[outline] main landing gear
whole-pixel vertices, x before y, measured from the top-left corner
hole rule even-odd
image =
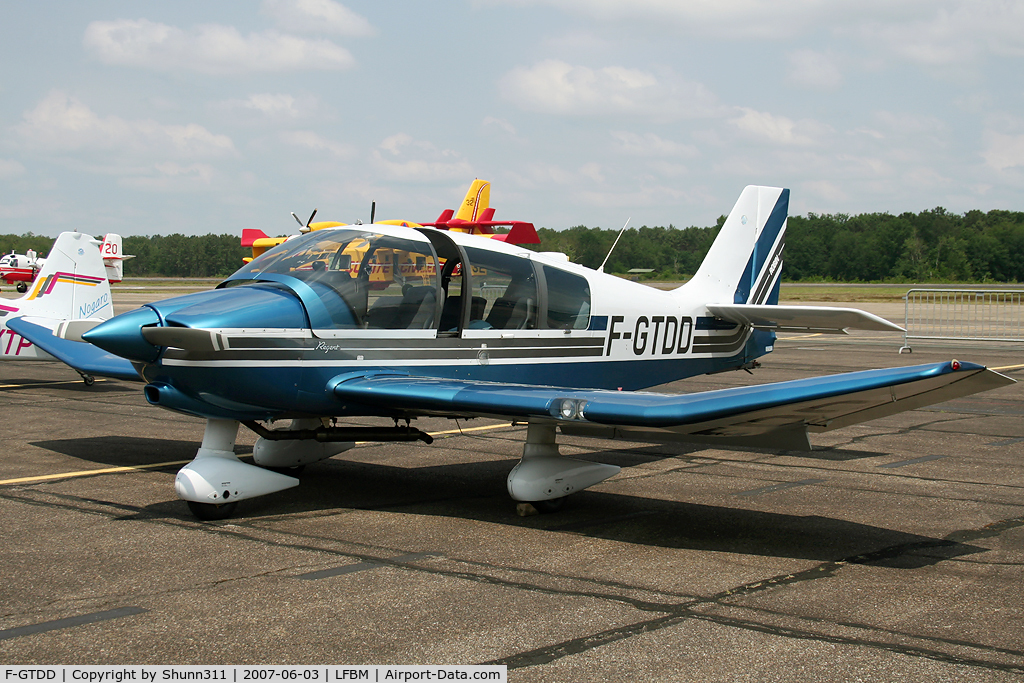
[[[507,487],[509,493],[514,500],[531,504],[538,512],[556,512],[563,507],[566,496],[594,485],[618,473],[621,469],[617,466],[580,460],[560,455],[556,441],[556,426],[552,424],[529,423],[521,462],[508,474]]]
[[[429,435],[408,427],[380,428],[358,428],[328,427],[319,419],[294,419],[288,429],[270,430],[254,422],[246,422],[246,426],[261,435],[254,448],[254,465],[243,462],[233,453],[239,424],[236,420],[208,419],[202,444],[193,460],[179,470],[175,480],[175,490],[196,517],[202,520],[223,520],[235,512],[237,502],[298,486],[299,480],[280,471],[295,471],[306,464],[325,459],[353,447],[355,440],[388,441],[433,441]],[[507,489],[514,500],[531,505],[539,512],[554,512],[562,508],[566,497],[617,474],[620,467],[561,456],[555,441],[556,429],[554,424],[529,423],[521,460],[507,476]]]

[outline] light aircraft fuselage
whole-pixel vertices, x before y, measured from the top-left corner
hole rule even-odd
[[[671,291],[661,291],[571,263],[562,254],[538,253],[486,237],[432,228],[374,224],[324,228],[287,240],[246,265],[214,290],[157,302],[114,318],[81,335],[84,340],[128,360],[146,382],[145,397],[152,404],[207,419],[207,429],[196,459],[177,473],[175,488],[198,516],[220,517],[231,503],[297,485],[297,479],[239,461],[232,452],[239,421],[260,435],[253,453],[256,466],[295,467],[329,457],[362,440],[430,440],[428,435],[398,421],[428,415],[455,417],[491,416],[529,423],[522,460],[507,477],[511,497],[543,506],[613,476],[619,468],[560,456],[555,432],[637,440],[689,440],[809,450],[809,435],[1013,382],[978,365],[956,362],[879,370],[690,394],[661,394],[636,391],[698,374],[751,367],[774,347],[776,330],[842,332],[848,328],[901,330],[890,322],[854,309],[782,306],[778,304],[789,190],[753,186],[745,188],[693,279]],[[330,417],[394,417],[395,428],[332,426]],[[82,343],[48,340],[44,334],[38,338],[75,356]],[[291,417],[289,429],[271,429],[258,423]]]

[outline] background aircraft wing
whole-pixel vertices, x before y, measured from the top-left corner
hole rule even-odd
[[[485,416],[512,419],[559,422],[564,432],[646,440],[692,440],[765,447],[810,449],[806,432],[830,430],[1014,383],[1011,379],[977,364],[953,361],[941,363],[851,373],[688,394],[583,390],[417,377],[397,374],[352,374],[336,377],[328,386],[339,399],[391,410],[399,406],[407,413],[458,416]]]
[[[46,352],[83,374],[133,381],[143,381],[128,360],[104,351],[88,343],[72,341],[55,336],[52,330],[21,317],[7,321],[7,327],[31,342]]]

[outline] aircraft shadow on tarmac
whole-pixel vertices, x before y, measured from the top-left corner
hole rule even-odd
[[[97,463],[110,467],[121,467],[142,466],[165,462],[189,461],[195,456],[198,445],[197,441],[187,440],[175,440],[111,435],[106,436],[40,441],[32,442],[31,445],[73,457],[84,461]],[[239,454],[252,453],[252,446],[236,445],[235,452]],[[167,471],[176,472],[180,465],[169,465]]]
[[[571,497],[563,510],[556,514],[519,518],[505,488],[505,477],[517,461],[509,458],[479,462],[410,467],[346,460],[343,455],[308,466],[300,476],[302,485],[258,499],[241,501],[234,519],[237,523],[305,513],[333,514],[340,509],[360,509],[391,513],[455,518],[535,529],[540,532],[565,533],[641,545],[821,561],[846,561],[898,568],[918,568],[986,549],[950,540],[929,537],[823,516],[808,516],[744,509],[739,500],[734,508],[588,490]],[[82,459],[117,466],[141,465],[190,459],[195,454],[196,442],[126,437],[96,437],[88,439],[43,441],[32,444]],[[172,481],[168,477],[168,500],[153,504],[128,517],[191,519],[184,502],[173,498]],[[596,459],[626,465],[669,456],[663,446],[647,449],[602,452]],[[178,465],[151,470],[173,474]],[[235,450],[243,454],[249,448],[241,445]]]
[[[605,463],[626,467],[665,458],[683,458],[717,448],[713,445],[686,443],[669,443],[612,450],[592,450],[593,456],[584,455],[575,457],[592,458]],[[876,457],[889,456],[889,452],[858,450],[849,448],[815,447],[813,451],[802,451],[767,449],[730,446],[727,450],[749,453],[757,453],[767,456],[785,455],[791,457],[840,462]],[[695,455],[705,460],[704,456]]]

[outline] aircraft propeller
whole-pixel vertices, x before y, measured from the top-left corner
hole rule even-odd
[[[319,209],[315,208],[304,225],[302,222],[294,212],[291,212],[291,214],[300,225],[300,232],[305,233],[310,231],[310,225],[318,210]]]

